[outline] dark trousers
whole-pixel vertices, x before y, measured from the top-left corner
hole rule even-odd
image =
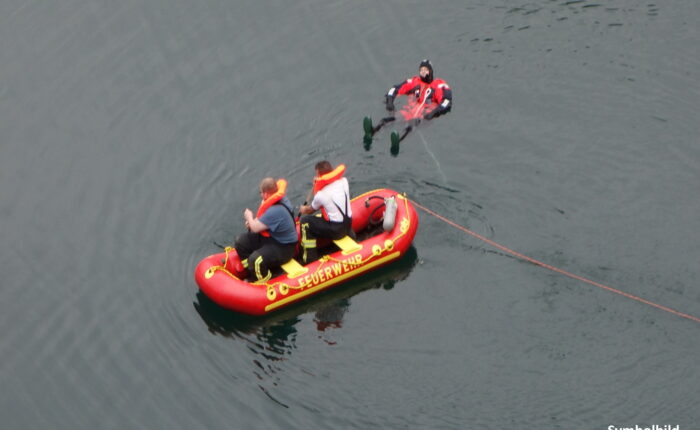
[[[318,259],[317,243],[316,238],[327,238],[333,240],[339,239],[349,234],[353,236],[352,231],[352,220],[348,219],[344,222],[333,222],[327,221],[320,216],[310,215],[303,215],[300,220],[302,253],[302,259],[305,264],[314,261]]]
[[[270,269],[275,269],[292,258],[295,251],[296,243],[286,244],[282,244],[270,237],[266,237],[257,233],[247,232],[240,235],[235,242],[235,248],[240,258],[242,263],[257,280],[269,280],[272,274]]]

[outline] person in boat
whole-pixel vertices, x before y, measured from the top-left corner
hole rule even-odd
[[[429,60],[423,59],[419,66],[419,74],[391,87],[385,96],[386,111],[395,112],[394,101],[397,96],[405,95],[412,98],[414,105],[412,109],[419,107],[417,111],[409,113],[405,112],[404,116],[407,120],[422,119],[430,120],[450,112],[452,107],[452,91],[448,84],[443,79],[435,78],[432,64]]]
[[[248,231],[240,235],[236,240],[234,246],[240,258],[242,264],[257,281],[268,281],[272,275],[272,270],[287,262],[293,257],[298,239],[292,205],[285,195],[287,183],[284,179],[275,180],[269,176],[261,180],[259,189],[262,200],[255,217],[250,209],[246,208],[243,215]]]
[[[300,213],[304,214],[300,220],[302,256],[302,261],[307,264],[318,259],[317,238],[325,238],[336,240],[348,235],[354,236],[352,229],[352,213],[348,180],[343,176],[345,172],[345,165],[341,164],[334,168],[328,160],[318,162],[315,166],[315,176],[313,184],[313,199],[309,205],[305,204],[300,206]],[[311,215],[320,210],[321,214]]]

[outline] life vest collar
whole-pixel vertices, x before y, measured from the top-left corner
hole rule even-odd
[[[326,186],[342,178],[346,168],[345,164],[340,164],[332,171],[322,175],[314,177],[313,192],[315,194]]]
[[[261,217],[265,212],[268,209],[273,205],[279,202],[286,194],[287,181],[281,178],[276,181],[278,190],[274,193],[261,202],[257,212],[256,217],[257,218]]]

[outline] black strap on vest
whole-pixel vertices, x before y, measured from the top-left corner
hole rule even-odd
[[[281,205],[290,215],[294,224],[296,223],[296,219],[292,211],[293,210],[290,210],[288,206],[282,203],[281,200],[277,203],[274,204],[277,205]]]
[[[343,215],[343,219],[342,223],[345,224],[351,222],[351,217],[347,216],[348,204],[349,196],[345,193],[344,192],[345,200],[344,202],[345,210],[344,212],[333,200],[333,203],[341,213]]]

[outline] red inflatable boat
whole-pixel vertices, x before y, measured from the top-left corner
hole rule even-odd
[[[236,250],[227,247],[224,252],[204,258],[195,268],[195,279],[201,291],[213,301],[224,308],[251,315],[263,315],[318,293],[345,281],[390,263],[401,257],[409,248],[417,231],[419,219],[415,208],[405,196],[389,189],[378,189],[363,194],[352,199],[353,227],[357,241],[348,236],[336,241],[328,241],[324,254],[319,260],[303,266],[293,259],[283,265],[278,274],[266,282],[247,282]],[[323,251],[322,244],[319,239],[319,250]]]

